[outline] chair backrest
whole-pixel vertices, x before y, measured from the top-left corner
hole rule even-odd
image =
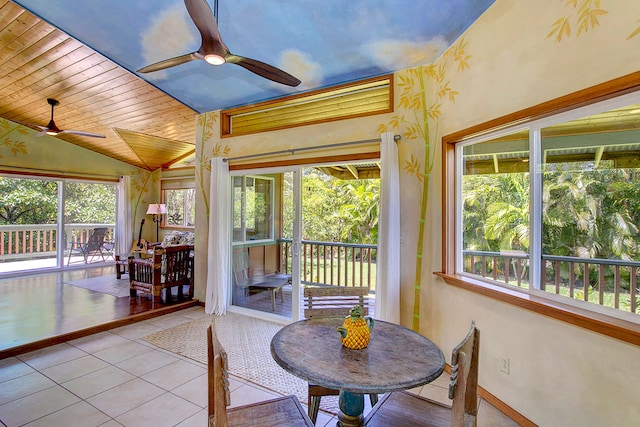
[[[363,315],[368,315],[368,300],[369,291],[368,287],[350,287],[328,286],[326,287],[306,287],[304,290],[304,318],[339,316],[347,316],[350,309],[357,305],[363,306]]]
[[[86,247],[88,251],[93,251],[102,249],[104,243],[104,239],[107,232],[108,232],[108,228],[94,228],[91,232],[88,239]]]
[[[218,340],[216,335],[213,329],[213,325],[209,325],[207,329],[208,367],[208,418],[214,420],[213,425],[217,427],[227,427],[227,416],[226,409],[230,402],[230,397],[227,355],[224,349]]]
[[[177,246],[170,246],[163,248],[159,248],[155,249],[154,257],[160,254],[162,258],[163,268],[162,274],[165,274],[165,282],[173,282],[188,278],[191,273],[190,264],[191,260],[190,258],[193,245],[179,245]]]
[[[452,410],[451,426],[475,426],[477,417],[477,405],[478,369],[480,336],[480,332],[476,327],[474,322],[472,322],[470,331],[460,344],[453,349],[451,363],[451,375],[449,387],[449,398],[453,399]]]
[[[236,285],[241,286],[249,279],[249,258],[247,248],[243,248],[238,250],[234,250],[233,255],[233,273]]]

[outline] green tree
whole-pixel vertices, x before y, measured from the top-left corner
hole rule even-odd
[[[3,225],[30,224],[52,224],[56,223],[56,216],[58,200],[58,184],[54,181],[0,177],[0,220]]]

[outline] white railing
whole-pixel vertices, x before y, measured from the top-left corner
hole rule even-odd
[[[0,225],[0,261],[9,260],[41,258],[55,256],[57,245],[57,224],[29,224],[25,225]],[[114,242],[114,224],[65,224],[64,229],[64,248],[68,249],[74,244],[87,242],[92,229],[105,226],[108,230],[104,240]]]

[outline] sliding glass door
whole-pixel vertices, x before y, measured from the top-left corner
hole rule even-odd
[[[291,261],[283,255],[282,236],[292,236],[293,230],[283,230],[283,209],[291,209],[291,200],[294,171],[272,174],[241,175],[232,177],[232,212],[233,230],[231,259],[232,263],[231,305],[242,308],[293,319],[293,311],[299,310],[294,290],[296,285],[293,279]]]
[[[0,176],[0,275],[13,275],[36,270],[62,268],[72,265],[89,266],[96,262],[112,262],[116,210],[117,186],[113,183],[83,182],[55,179],[7,176]],[[103,231],[99,247],[89,253],[85,246],[94,230]]]

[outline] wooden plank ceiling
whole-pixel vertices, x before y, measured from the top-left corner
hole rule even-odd
[[[192,154],[195,148],[195,120],[196,112],[71,37],[7,0],[0,0],[0,117],[22,124],[46,126],[50,119],[51,109],[46,98],[53,98],[61,102],[55,109],[55,122],[60,129],[77,130],[105,135],[106,139],[64,134],[57,137],[66,141],[124,162],[149,170],[165,167]]]

